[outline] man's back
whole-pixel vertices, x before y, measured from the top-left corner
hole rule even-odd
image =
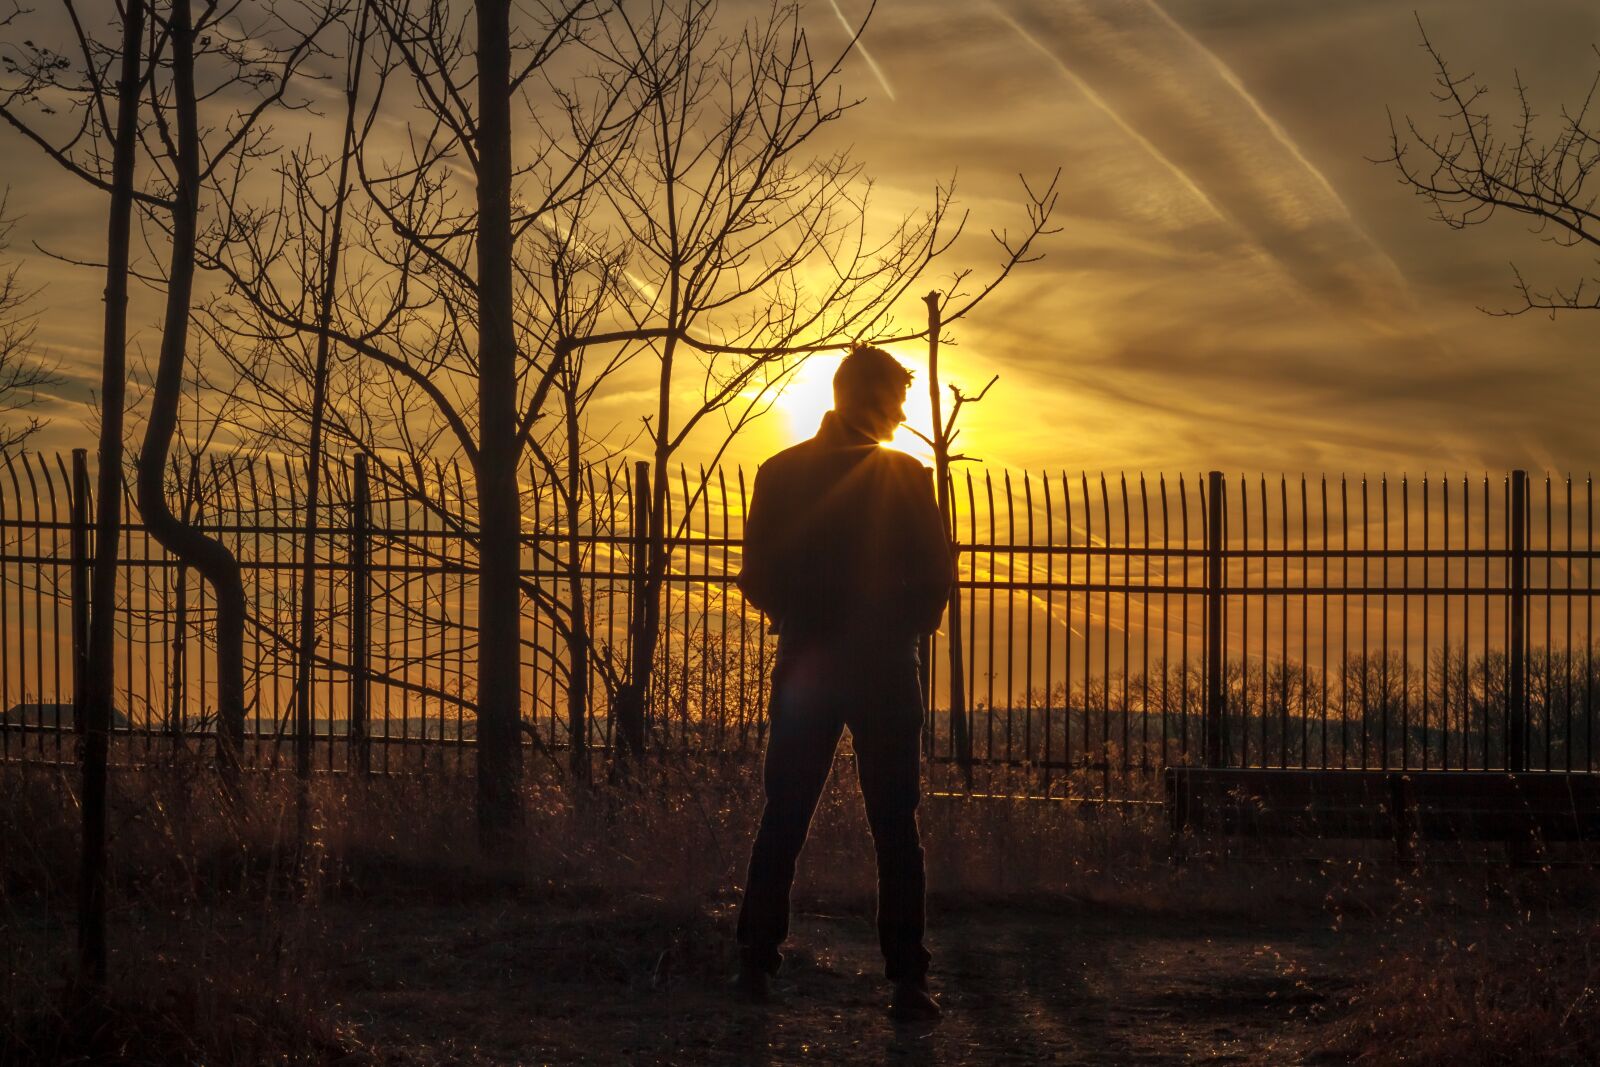
[[[740,587],[748,600],[774,620],[781,634],[773,670],[763,782],[766,801],[752,851],[737,932],[741,953],[741,988],[760,1001],[782,960],[795,867],[843,731],[848,727],[879,868],[878,933],[888,979],[896,985],[890,1011],[894,1018],[929,1021],[941,1014],[926,982],[930,956],[924,944],[925,861],[916,820],[920,791],[921,732],[926,717],[915,638],[936,629],[953,580],[952,557],[927,470],[909,456],[879,447],[905,419],[904,402],[912,375],[884,350],[858,344],[842,362],[834,378],[835,406],[812,439],[772,457],[759,471],[746,521]]]
[[[815,437],[769,458],[758,473],[745,529],[743,566],[738,581],[747,598],[772,618],[786,637],[842,637],[855,640],[902,641],[936,629],[954,575],[948,543],[934,499],[929,471],[909,455],[882,447],[829,413]]]

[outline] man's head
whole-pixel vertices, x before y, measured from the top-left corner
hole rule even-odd
[[[848,425],[879,441],[888,441],[905,418],[904,403],[912,374],[883,349],[856,343],[841,363],[833,379],[834,407],[840,418]]]

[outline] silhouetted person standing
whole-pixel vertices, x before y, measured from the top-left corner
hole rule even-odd
[[[905,419],[904,404],[911,374],[882,349],[857,345],[843,360],[833,380],[835,403],[813,438],[771,457],[758,471],[746,524],[739,586],[749,601],[769,616],[779,633],[764,771],[766,803],[753,848],[738,925],[741,989],[756,999],[765,999],[787,932],[794,869],[844,727],[851,731],[860,784],[878,855],[878,936],[895,994],[889,1013],[899,1019],[936,1019],[941,1012],[927,990],[928,953],[923,946],[925,875],[916,817],[920,794],[920,735],[924,712],[918,656],[919,637],[936,630],[953,580],[952,559],[928,469],[904,453],[880,447]]]

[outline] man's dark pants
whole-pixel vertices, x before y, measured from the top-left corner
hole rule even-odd
[[[837,639],[796,640],[784,635],[774,670],[764,777],[766,804],[753,848],[738,925],[738,939],[745,966],[775,972],[782,959],[778,950],[788,933],[791,888],[798,858],[844,727],[850,729],[866,811],[876,847],[878,871],[878,931],[889,980],[896,982],[921,980],[926,974],[930,956],[923,946],[925,881],[924,858],[915,817],[920,795],[920,734],[924,710],[915,642],[909,640],[886,647],[880,642]]]

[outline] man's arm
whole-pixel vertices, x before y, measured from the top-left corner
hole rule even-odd
[[[910,565],[907,593],[909,617],[919,633],[930,634],[937,630],[956,577],[955,566],[944,521],[936,503],[931,470],[912,460],[910,509],[908,558]]]
[[[757,472],[745,521],[741,567],[736,582],[747,601],[774,621],[780,624],[785,606],[785,580],[778,563],[777,542],[782,530],[782,521],[778,512],[781,503],[770,464],[763,464]]]

